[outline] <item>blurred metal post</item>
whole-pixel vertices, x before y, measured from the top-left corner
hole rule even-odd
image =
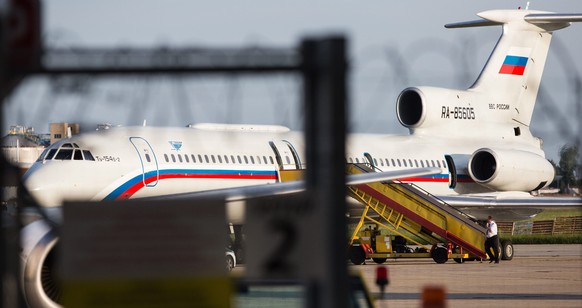
[[[26,75],[21,71],[31,71],[36,69],[40,66],[41,44],[40,36],[41,20],[40,0],[11,0],[2,2],[0,6],[0,108],[5,99]],[[20,245],[20,222],[16,217],[3,213],[4,209],[0,209],[0,307],[24,307],[24,302],[19,291],[18,281],[20,264],[18,256]],[[4,187],[6,184],[15,185],[19,176],[17,170],[6,162],[5,158],[0,156],[0,187]],[[4,198],[0,190],[0,201]]]
[[[304,85],[306,156],[308,164],[306,175],[307,198],[310,205],[324,219],[318,223],[323,236],[323,256],[319,257],[321,269],[321,277],[307,299],[307,307],[346,307],[348,302],[347,273],[347,255],[345,206],[345,143],[347,94],[346,85],[347,64],[346,59],[346,43],[345,38],[337,36],[320,39],[307,39],[302,44],[302,66]]]

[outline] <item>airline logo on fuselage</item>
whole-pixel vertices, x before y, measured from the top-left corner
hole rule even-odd
[[[170,145],[171,145],[173,150],[179,151],[180,150],[182,146],[182,142],[180,141],[169,141]]]
[[[509,50],[506,56],[500,69],[499,74],[505,74],[516,75],[523,76],[528,60],[529,55],[531,48],[521,48],[513,47],[509,49]]]

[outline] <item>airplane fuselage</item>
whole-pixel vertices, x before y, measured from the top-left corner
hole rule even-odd
[[[303,134],[278,127],[253,126],[234,130],[232,125],[221,128],[173,128],[139,127],[116,128],[77,136],[58,142],[47,149],[24,177],[30,191],[41,204],[48,207],[60,205],[64,200],[88,200],[95,201],[129,199],[252,185],[280,182],[279,170],[304,168],[309,163],[305,161]],[[405,182],[411,182],[436,195],[487,192],[492,190],[474,182],[465,170],[457,170],[457,186],[450,188],[450,171],[444,156],[451,154],[469,156],[478,149],[489,145],[485,140],[453,140],[445,138],[367,134],[352,134],[347,137],[346,163],[370,163],[370,158],[377,169],[386,171],[425,167],[439,167],[443,171],[438,175],[404,179]]]

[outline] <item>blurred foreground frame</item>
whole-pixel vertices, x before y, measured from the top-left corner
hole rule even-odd
[[[305,131],[307,143],[307,156],[313,168],[307,169],[307,204],[311,207],[317,206],[322,213],[320,224],[325,242],[319,249],[323,260],[339,260],[321,265],[321,274],[314,283],[313,292],[308,291],[306,302],[308,307],[341,307],[347,305],[347,279],[345,258],[338,258],[336,254],[345,250],[345,195],[337,192],[344,190],[345,112],[347,103],[346,78],[347,65],[345,39],[338,35],[303,40],[300,49],[262,48],[224,49],[196,48],[155,50],[147,49],[100,50],[77,48],[62,50],[44,50],[41,38],[41,6],[39,0],[11,0],[1,13],[0,46],[0,74],[2,102],[16,88],[23,79],[33,75],[86,75],[185,74],[243,74],[300,73],[304,80]],[[19,290],[19,269],[18,247],[22,213],[35,208],[41,217],[46,214],[29,198],[21,198],[17,211],[18,216],[1,220],[0,248],[7,253],[0,256],[0,271],[2,275],[2,306],[23,307],[37,302],[21,297],[23,290]],[[1,163],[3,175],[8,175],[13,168],[2,158]],[[19,181],[15,173],[8,177],[8,181]],[[16,31],[20,26],[24,26],[25,31]]]

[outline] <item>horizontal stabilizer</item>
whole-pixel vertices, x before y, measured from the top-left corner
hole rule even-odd
[[[537,14],[531,14],[524,16],[524,20],[528,22],[533,24],[546,23],[559,23],[574,22],[578,22],[582,21],[582,14],[578,13],[570,14],[546,13],[539,13]]]
[[[501,25],[502,23],[486,20],[474,20],[472,21],[460,22],[454,23],[450,23],[445,25],[445,28],[451,28],[449,29],[458,28],[481,27],[486,26],[492,26]]]

